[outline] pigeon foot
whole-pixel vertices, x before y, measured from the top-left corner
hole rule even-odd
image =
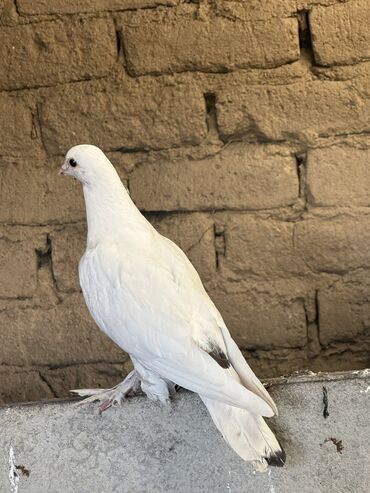
[[[132,370],[121,383],[109,389],[77,389],[69,391],[86,398],[77,403],[77,406],[87,404],[92,402],[99,401],[100,405],[98,408],[99,415],[113,405],[120,404],[127,395],[132,392],[134,393],[140,391],[140,378],[136,370]]]

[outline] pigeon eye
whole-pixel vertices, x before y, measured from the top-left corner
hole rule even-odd
[[[77,166],[77,163],[75,159],[71,158],[70,160],[69,158],[69,164],[70,166],[75,167]]]

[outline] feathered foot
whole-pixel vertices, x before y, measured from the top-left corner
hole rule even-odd
[[[83,397],[87,397],[76,404],[81,405],[97,401],[101,403],[98,409],[99,415],[113,405],[120,404],[125,397],[131,392],[137,392],[141,389],[139,374],[133,369],[121,383],[110,389],[77,389],[69,391]]]

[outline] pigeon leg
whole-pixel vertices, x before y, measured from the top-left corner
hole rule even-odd
[[[125,397],[131,392],[138,392],[140,389],[140,378],[137,371],[133,369],[121,383],[110,389],[80,389],[72,390],[70,391],[82,397],[87,397],[76,405],[88,404],[87,403],[98,401],[101,403],[98,409],[99,415],[113,405],[120,404]]]

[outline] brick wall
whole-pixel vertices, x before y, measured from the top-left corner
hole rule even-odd
[[[81,300],[76,267],[85,242],[85,214],[80,185],[56,175],[66,149],[77,143],[94,143],[105,150],[129,188],[134,201],[161,232],[178,242],[193,262],[242,349],[261,376],[271,376],[301,368],[334,370],[364,367],[369,363],[370,289],[370,6],[368,0],[214,0],[194,2],[177,0],[0,0],[0,7],[0,245],[0,400],[13,401],[65,395],[70,387],[113,385],[130,366],[126,356],[95,328]]]

